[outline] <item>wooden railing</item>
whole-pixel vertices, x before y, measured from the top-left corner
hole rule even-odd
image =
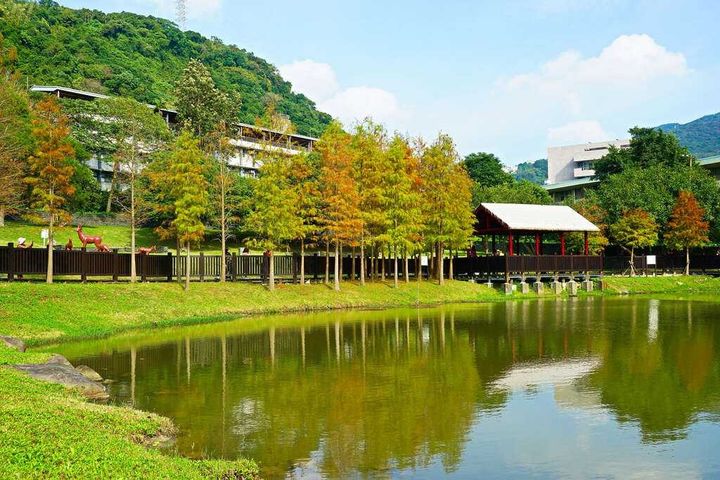
[[[517,276],[579,275],[586,274],[622,273],[628,270],[628,257],[613,257],[570,255],[540,255],[457,257],[452,259],[452,273],[457,278],[491,278]],[[56,276],[80,277],[83,281],[89,277],[103,277],[114,280],[130,277],[131,253],[121,253],[117,250],[107,253],[80,250],[53,250],[53,271]],[[191,279],[201,281],[214,281],[220,279],[222,262],[226,262],[226,279],[234,281],[263,281],[268,277],[269,257],[261,255],[206,255],[202,253],[189,256]],[[0,274],[11,280],[23,275],[44,275],[46,271],[48,250],[42,248],[18,249],[10,245],[0,247]],[[137,274],[138,278],[171,281],[185,275],[187,257],[168,254],[136,255]],[[656,256],[656,265],[649,265],[647,256],[635,256],[635,269],[643,273],[684,271],[685,259],[682,255]],[[274,274],[279,281],[298,282],[300,275],[300,257],[296,255],[275,255],[274,260]],[[307,281],[319,281],[325,278],[326,258],[323,254],[305,255],[305,277]],[[710,255],[691,256],[691,267],[694,272],[720,271],[720,256]],[[353,270],[357,279],[360,273],[360,260],[346,255],[342,260],[342,277],[350,280]],[[384,271],[387,278],[393,277],[395,263],[393,259],[376,260],[376,272]],[[408,276],[417,277],[416,259],[408,261]],[[367,277],[372,276],[371,260],[366,258],[365,272]],[[444,274],[449,275],[451,259],[444,259]],[[398,275],[404,278],[404,261],[398,261]],[[332,278],[334,267],[334,257],[329,256],[329,273]],[[428,274],[428,267],[422,267],[423,276]]]

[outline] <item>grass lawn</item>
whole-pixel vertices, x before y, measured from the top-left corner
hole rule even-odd
[[[0,228],[0,245],[6,245],[10,242],[17,243],[18,237],[25,237],[28,242],[34,241],[36,247],[42,246],[41,230],[48,226],[11,221],[6,221],[6,225]],[[105,244],[112,248],[122,248],[130,246],[130,228],[126,226],[83,226],[84,233],[91,236],[100,236]],[[160,240],[152,228],[138,228],[136,235],[136,242],[138,247],[155,245],[159,247],[163,245],[174,252],[176,246],[173,240],[168,241]],[[76,232],[76,225],[70,225],[56,229],[55,239],[58,244],[65,245],[68,239],[72,239],[75,248],[82,247]],[[206,241],[195,251],[202,251],[206,253],[220,253],[220,235],[218,231],[208,230],[206,234]],[[241,246],[233,240],[228,243],[230,249],[236,249]],[[87,249],[92,250],[95,246],[91,245]]]
[[[423,304],[453,303],[504,300],[504,295],[483,285],[454,281],[442,287],[430,282],[402,284],[397,290],[388,283],[369,283],[364,287],[351,283],[344,283],[339,293],[324,284],[301,285],[279,285],[273,293],[260,285],[243,283],[193,283],[187,293],[174,283],[86,283],[60,283],[52,284],[17,282],[0,284],[0,334],[20,337],[30,344],[44,343],[73,338],[103,336],[129,329],[197,323],[238,317],[251,314],[345,308],[379,308]]]
[[[0,346],[0,472],[1,479],[55,478],[243,478],[256,478],[257,466],[252,461],[194,461],[144,446],[160,433],[171,433],[175,430],[169,419],[129,408],[104,406],[87,402],[78,394],[68,391],[62,386],[35,381],[23,374],[2,366],[8,364],[42,362],[47,358],[44,354],[21,353]]]

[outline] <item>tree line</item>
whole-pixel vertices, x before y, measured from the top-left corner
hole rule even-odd
[[[334,288],[340,289],[340,255],[351,250],[360,257],[359,282],[385,275],[385,259],[394,259],[394,285],[399,283],[397,263],[420,262],[420,253],[431,252],[433,276],[442,284],[444,277],[442,258],[447,249],[465,248],[473,231],[472,184],[450,137],[442,133],[430,143],[389,132],[368,118],[347,131],[337,121],[330,124],[312,150],[289,154],[272,147],[269,137],[254,159],[260,165],[257,179],[244,177],[229,164],[238,153],[233,141],[240,99],[219,90],[207,68],[200,61],[190,61],[175,89],[181,128],[173,132],[159,115],[146,105],[127,98],[109,98],[82,104],[59,101],[51,96],[30,98],[11,70],[17,53],[7,46],[1,52],[3,71],[0,98],[2,117],[0,213],[40,212],[47,221],[51,246],[56,223],[69,221],[70,201],[84,189],[73,181],[78,172],[88,168],[78,160],[89,147],[112,165],[113,178],[106,200],[106,209],[126,213],[131,229],[131,281],[136,281],[136,229],[141,225],[153,225],[162,238],[174,238],[186,255],[203,240],[207,226],[219,228],[223,253],[232,234],[244,237],[247,245],[263,249],[270,260],[269,288],[274,288],[273,259],[275,251],[315,249],[334,253]],[[289,130],[288,119],[271,107],[255,123],[276,130]],[[52,281],[52,258],[48,258],[48,282]],[[221,282],[226,278],[226,263],[221,261]],[[185,284],[188,288],[190,262],[186,262]],[[304,283],[304,263],[300,266],[300,278]],[[329,283],[330,267],[328,263],[325,276]]]
[[[568,198],[565,202],[600,228],[600,232],[591,234],[589,238],[589,249],[592,254],[602,254],[608,246],[618,247],[629,255],[629,273],[634,274],[634,256],[637,249],[655,248],[683,252],[686,258],[685,272],[689,273],[691,249],[720,241],[720,191],[717,181],[678,140],[673,134],[657,129],[636,127],[629,130],[631,140],[628,148],[611,147],[609,153],[595,162],[594,167],[600,186],[586,190],[582,199]],[[487,202],[549,204],[554,201],[543,187],[524,181],[518,181],[505,171],[501,161],[493,154],[480,152],[467,155],[463,161],[474,182],[473,193],[474,203]],[[567,238],[569,252],[582,253],[584,248],[583,234],[569,234]]]

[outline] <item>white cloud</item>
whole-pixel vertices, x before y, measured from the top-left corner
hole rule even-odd
[[[571,122],[562,126],[548,129],[547,141],[550,146],[563,145],[591,142],[608,140],[611,137],[605,131],[598,121],[591,120]]]
[[[329,64],[316,62],[312,60],[302,60],[285,65],[279,67],[279,71],[284,78],[292,83],[294,91],[305,95],[316,102],[321,102],[333,96],[340,88],[334,70]]]
[[[391,93],[383,89],[362,86],[348,88],[340,91],[332,97],[319,104],[319,108],[338,118],[345,123],[349,123],[369,117],[381,122],[389,121],[398,116],[400,109],[396,97]]]
[[[544,64],[538,71],[517,75],[499,84],[512,92],[531,91],[535,95],[560,101],[574,113],[581,113],[589,96],[600,90],[604,94],[616,91],[620,93],[630,90],[636,91],[662,79],[683,76],[689,72],[684,55],[668,51],[647,34],[636,34],[619,36],[597,56],[584,58],[578,51],[567,51]]]
[[[393,93],[378,87],[362,86],[342,87],[338,81],[334,69],[327,63],[316,62],[312,60],[302,60],[278,67],[279,71],[284,78],[292,83],[294,92],[302,93],[317,103],[318,108],[347,124],[370,117],[380,122],[388,122],[397,119],[402,116],[402,110],[396,97]]]
[[[186,14],[189,19],[195,19],[211,17],[218,13],[222,6],[222,0],[186,0]],[[176,14],[176,1],[172,0],[151,0],[151,3],[155,4],[157,10],[166,17],[174,19]]]

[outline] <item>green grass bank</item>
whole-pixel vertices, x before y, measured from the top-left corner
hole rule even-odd
[[[20,337],[31,345],[74,339],[105,336],[134,329],[150,331],[157,327],[200,323],[268,313],[354,308],[380,308],[447,303],[488,302],[536,298],[535,294],[507,296],[483,285],[461,282],[449,282],[442,287],[430,282],[403,284],[397,290],[387,283],[373,283],[362,287],[347,282],[339,293],[324,285],[282,285],[273,293],[258,285],[241,284],[195,283],[187,293],[176,284],[156,283],[137,284],[117,283],[53,283],[0,283],[0,334]],[[59,386],[39,382],[9,368],[0,368],[0,462],[0,478],[255,478],[258,468],[252,461],[195,461],[152,447],[158,438],[173,433],[174,427],[168,419],[129,408],[106,406],[87,402],[78,394]],[[604,290],[590,295],[642,294],[714,299],[720,285],[720,279],[694,277],[606,277]],[[48,355],[39,353],[20,353],[0,346],[0,365],[44,362]]]

